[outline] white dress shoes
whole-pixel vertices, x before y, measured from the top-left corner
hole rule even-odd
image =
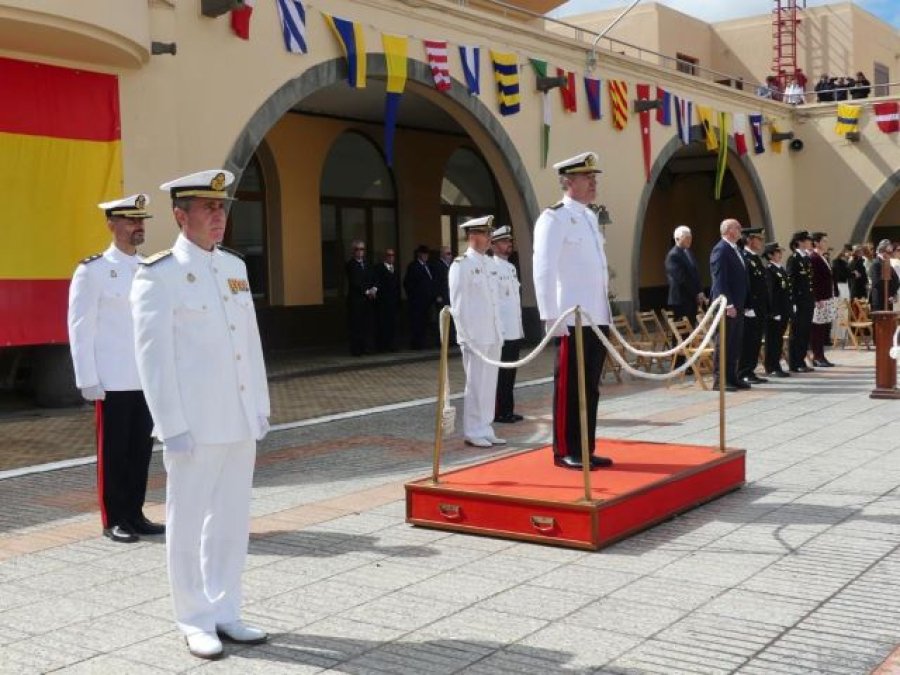
[[[493,445],[506,445],[507,441],[494,435],[490,435],[485,438]]]
[[[223,654],[223,647],[221,642],[215,634],[204,632],[198,632],[185,637],[190,653],[199,658],[213,660],[220,658]]]
[[[483,448],[488,448],[492,446],[492,442],[486,438],[478,437],[465,437],[465,444],[473,446]]]
[[[218,624],[216,628],[220,638],[227,641],[240,644],[260,644],[265,643],[268,639],[268,634],[261,629],[249,626],[240,621],[236,621],[224,624]]]

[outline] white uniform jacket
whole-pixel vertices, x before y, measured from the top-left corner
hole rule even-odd
[[[487,256],[468,248],[465,254],[456,258],[450,267],[448,275],[451,310],[456,324],[458,341],[462,343],[469,342],[482,345],[503,344],[503,335],[498,304],[498,294],[497,268]]]
[[[497,268],[497,274],[500,316],[503,339],[507,341],[520,339],[524,337],[522,318],[520,291],[520,285],[515,266],[507,260],[495,255],[493,261]]]
[[[254,439],[260,434],[260,416],[269,417],[270,407],[265,368],[255,311],[244,262],[236,255],[217,248],[209,253],[179,235],[170,253],[153,256],[137,271],[132,292],[137,363],[146,398],[155,424],[154,435],[165,440],[189,431],[197,444],[222,444]]]
[[[544,210],[536,222],[534,236],[533,270],[536,296],[541,320],[556,320],[562,312],[578,304],[591,315],[596,325],[610,325],[610,314],[608,297],[609,275],[605,252],[605,240],[594,213],[586,206],[564,195],[561,203]],[[570,326],[575,324],[575,315],[570,315],[567,322]]]
[[[141,389],[135,357],[133,324],[129,296],[134,276],[140,257],[125,254],[113,244],[101,254],[87,259],[77,266],[69,290],[68,315],[68,332],[76,382],[79,389],[99,385],[106,391],[132,391]]]

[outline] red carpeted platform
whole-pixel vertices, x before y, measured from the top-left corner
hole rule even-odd
[[[612,457],[615,466],[591,472],[592,501],[584,501],[584,473],[553,466],[551,449],[547,447],[517,453],[443,474],[436,486],[430,478],[406,483],[407,521],[415,525],[595,550],[743,486],[745,479],[744,450],[721,452],[715,447],[598,439],[598,454]]]

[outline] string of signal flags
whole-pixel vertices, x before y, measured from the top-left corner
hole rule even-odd
[[[652,155],[650,126],[652,112],[658,124],[667,127],[675,126],[675,133],[682,143],[703,142],[708,150],[717,153],[714,199],[721,198],[731,139],[738,157],[748,155],[750,146],[756,156],[765,152],[764,127],[769,129],[769,146],[774,153],[781,154],[783,142],[793,140],[793,133],[779,129],[779,121],[759,113],[735,113],[718,111],[655,85],[635,82],[633,99],[629,102],[629,82],[610,78],[606,83],[612,127],[618,131],[626,130],[632,112],[637,116],[640,127],[645,179],[650,182]],[[553,89],[558,89],[563,110],[567,115],[578,112],[578,88],[576,72],[553,67],[544,59],[528,58],[535,77],[535,90],[541,97],[540,166],[546,168],[549,156],[553,106],[550,95]],[[450,53],[457,51],[461,76],[469,94],[481,97],[481,46],[459,44],[452,51],[448,41],[414,36],[421,44],[437,91],[446,92],[452,88]],[[387,69],[384,126],[385,159],[388,166],[393,166],[395,133],[399,104],[406,85],[410,36],[382,33],[382,47]],[[363,89],[366,85],[366,50],[364,24],[320,11],[346,58],[348,86]],[[493,73],[499,114],[504,117],[518,114],[521,109],[521,70],[518,53],[488,48]],[[290,53],[308,53],[306,26],[308,5],[299,0],[275,0],[285,47]],[[839,104],[835,132],[851,141],[859,141],[860,105]],[[586,74],[582,76],[588,116],[593,121],[602,121],[602,79]],[[886,133],[900,132],[900,102],[886,102],[873,105],[879,129]],[[239,37],[249,40],[251,16],[255,2],[245,1],[245,7],[232,12],[232,28]]]

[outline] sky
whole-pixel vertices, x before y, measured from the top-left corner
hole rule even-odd
[[[773,0],[656,0],[661,4],[669,6],[677,10],[709,22],[770,13],[774,6]],[[629,4],[628,0],[570,0],[549,15],[559,19],[569,15],[612,8],[624,8]],[[900,30],[900,0],[854,0],[855,3]],[[833,4],[835,0],[828,2],[824,0],[807,0],[807,6]]]

